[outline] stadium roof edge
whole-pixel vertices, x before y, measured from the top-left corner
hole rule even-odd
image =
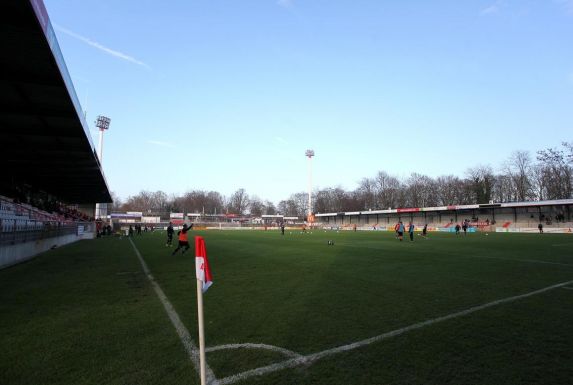
[[[3,147],[0,156],[3,174],[0,180],[0,190],[9,190],[16,184],[26,184],[49,193],[71,203],[111,202],[111,195],[89,131],[89,127],[84,116],[44,4],[41,0],[7,0],[3,2],[3,20],[0,26],[0,118],[1,125],[0,137]]]

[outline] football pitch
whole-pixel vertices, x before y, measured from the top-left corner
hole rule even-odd
[[[430,233],[427,240],[416,233],[415,242],[396,240],[391,232],[286,231],[284,236],[276,231],[194,231],[189,235],[203,235],[215,283],[204,296],[208,372],[212,383],[230,384],[571,384],[573,380],[573,236],[568,234],[468,234]],[[199,384],[194,354],[197,344],[197,319],[194,250],[173,256],[162,231],[132,238],[111,238],[83,241],[50,251],[29,262],[0,271],[0,384]]]

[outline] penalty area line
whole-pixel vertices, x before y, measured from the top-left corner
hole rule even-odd
[[[155,291],[163,306],[177,333],[197,372],[200,373],[199,351],[194,342],[188,330],[181,321],[179,316],[159,285],[155,280],[137,248],[131,238],[128,238],[142,266],[143,270]],[[206,380],[207,384],[215,385],[219,384],[211,368],[207,364],[206,369]]]
[[[263,375],[277,371],[302,365],[309,365],[323,358],[340,353],[350,351],[365,346],[415,330],[441,322],[464,316],[495,306],[516,301],[525,298],[537,295],[558,288],[562,288],[567,286],[573,284],[573,280],[557,284],[524,294],[501,299],[480,305],[461,311],[440,317],[420,322],[376,336],[349,344],[300,357],[289,359],[281,362],[258,368],[246,371],[227,377],[218,380],[220,385],[232,384],[238,381],[241,381],[251,377]]]

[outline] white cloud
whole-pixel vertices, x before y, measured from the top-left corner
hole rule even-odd
[[[499,12],[499,7],[496,2],[496,4],[490,5],[490,6],[483,9],[480,12],[481,15],[495,14]]]
[[[294,4],[294,0],[278,0],[277,3],[280,6],[284,8],[291,8]]]
[[[506,0],[496,0],[488,6],[484,8],[480,11],[480,15],[484,16],[487,15],[492,15],[500,13],[508,4],[507,4]]]
[[[174,148],[176,147],[174,144],[167,142],[152,140],[147,140],[147,143],[152,144],[158,146],[170,148]]]
[[[562,5],[569,14],[573,15],[573,0],[556,0],[557,2],[558,3]]]
[[[289,144],[284,138],[280,137],[275,137],[275,140],[281,144],[287,145]]]
[[[118,51],[116,51],[101,44],[67,29],[60,26],[54,24],[55,29],[65,34],[81,41],[87,44],[100,50],[107,54],[121,59],[144,67],[148,69],[151,69],[149,65],[126,54]]]

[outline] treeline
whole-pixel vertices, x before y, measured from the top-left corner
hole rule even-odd
[[[496,172],[490,165],[481,165],[468,169],[463,177],[452,175],[446,175],[435,178],[413,172],[408,178],[402,179],[383,171],[370,178],[363,178],[355,190],[347,191],[340,187],[331,187],[313,191],[313,203],[314,213],[371,210],[401,207],[425,207],[475,203],[523,201],[564,199],[573,197],[573,143],[564,142],[561,148],[554,148],[538,151],[534,159],[529,152],[515,151]],[[192,190],[181,196],[169,196],[161,191],[154,192],[142,191],[138,195],[129,197],[124,203],[114,198],[114,209],[126,211],[139,211],[164,214],[171,212],[200,213],[224,213],[261,215],[278,213],[289,216],[305,216],[308,205],[308,195],[304,192],[295,193],[275,206],[273,202],[250,195],[241,187],[228,198],[215,191]]]

